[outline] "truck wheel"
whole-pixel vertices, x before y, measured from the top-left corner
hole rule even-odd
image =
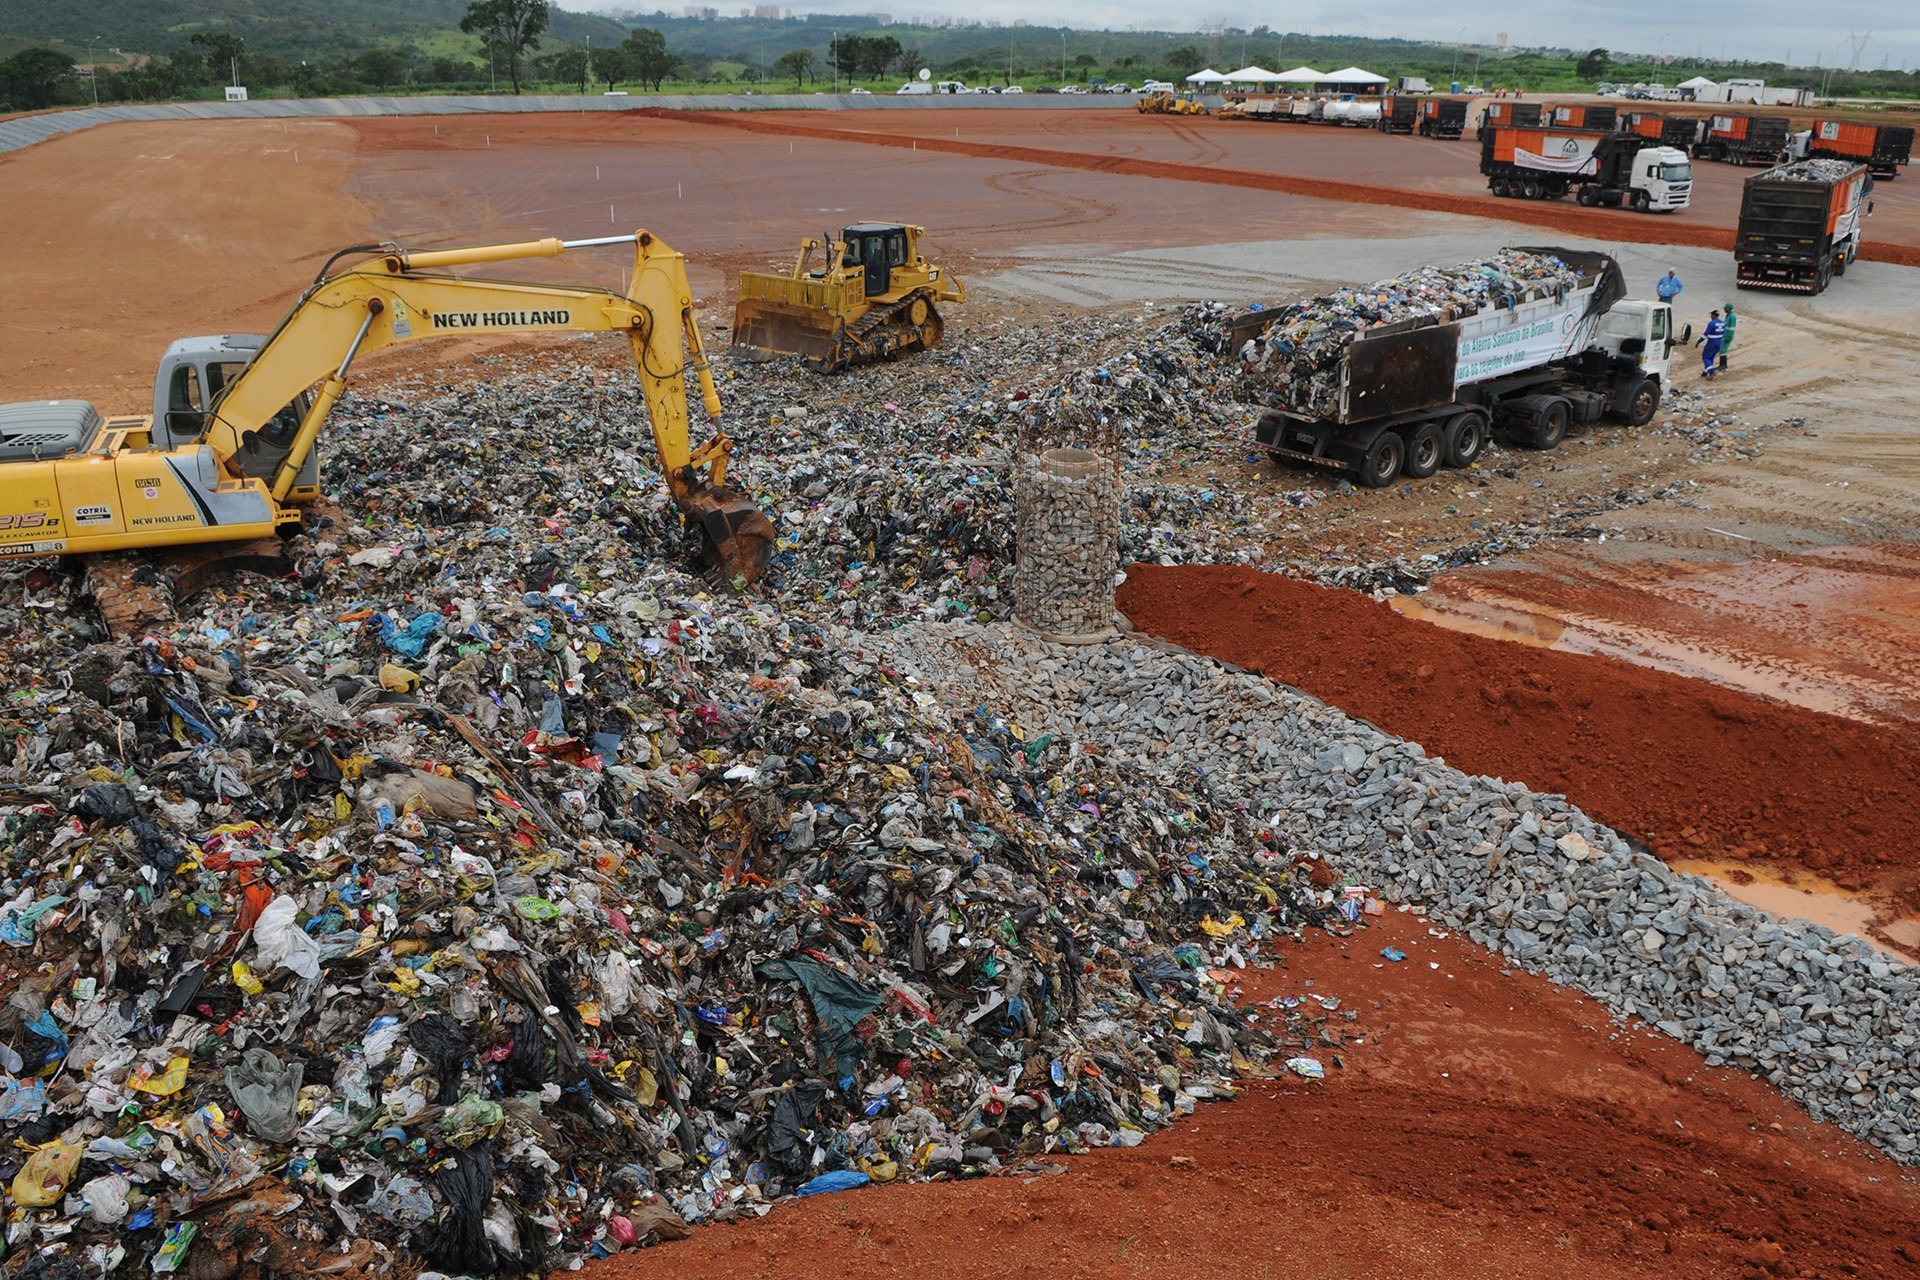
[[[1635,190],[1631,196],[1631,208],[1637,212],[1645,212],[1650,208],[1651,200],[1647,192],[1643,190]]]
[[[1630,426],[1645,426],[1651,421],[1658,409],[1661,398],[1661,387],[1657,378],[1647,377],[1640,382],[1627,402],[1625,417]]]
[[[1550,450],[1558,447],[1565,438],[1570,414],[1567,401],[1556,399],[1543,408],[1536,422],[1531,443],[1535,449]]]
[[[1448,466],[1459,468],[1470,466],[1484,450],[1488,441],[1489,429],[1488,419],[1481,411],[1469,409],[1457,414],[1445,428],[1446,462]]]
[[[1370,488],[1383,488],[1391,484],[1399,475],[1404,454],[1404,445],[1400,437],[1392,431],[1384,431],[1368,450],[1363,460],[1359,476],[1362,486]]]
[[[1824,292],[1831,282],[1833,271],[1831,262],[1822,262],[1819,267],[1815,279],[1813,293],[1818,294]]]
[[[1598,200],[1598,192],[1590,185],[1582,185],[1577,192],[1577,201],[1581,206],[1592,207],[1596,205]]]
[[[1403,474],[1411,478],[1424,479],[1436,473],[1446,459],[1446,446],[1442,431],[1437,424],[1429,422],[1416,429],[1409,438],[1406,448],[1403,469]]]
[[[1844,252],[1836,256],[1832,273],[1836,277],[1845,276],[1849,262],[1849,256]]]
[[[1541,198],[1543,193],[1543,184],[1537,179],[1529,178],[1524,181],[1522,189],[1525,198],[1531,200],[1537,200]]]
[[[1492,193],[1495,197],[1505,198],[1510,195],[1510,188],[1507,179],[1496,176],[1490,180],[1489,186]]]

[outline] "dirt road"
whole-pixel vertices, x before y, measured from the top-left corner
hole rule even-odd
[[[87,398],[114,412],[146,411],[151,405],[153,370],[168,343],[187,334],[270,331],[335,248],[366,241],[373,222],[369,205],[345,191],[357,140],[350,126],[332,121],[216,121],[107,125],[0,158],[0,187],[5,189],[8,234],[0,242],[0,278],[7,282],[9,304],[0,318],[0,346],[8,355],[0,376],[0,398]]]

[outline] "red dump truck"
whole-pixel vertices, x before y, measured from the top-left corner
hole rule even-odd
[[[1694,149],[1694,155],[1699,158],[1743,164],[1775,165],[1790,157],[1791,122],[1787,117],[1740,114],[1710,116],[1700,140]]]
[[[1851,160],[1811,159],[1786,164],[1747,179],[1734,248],[1738,288],[1770,288],[1818,295],[1857,258],[1867,212],[1872,206],[1865,198],[1871,179],[1866,165]]]
[[[1899,168],[1909,163],[1915,131],[1912,127],[1883,125],[1817,118],[1808,136],[1806,153],[1809,158],[1851,159],[1863,162],[1876,177],[1897,178]]]
[[[1480,130],[1482,174],[1488,177],[1490,190],[1495,196],[1534,199],[1558,199],[1575,190],[1582,205],[1626,206],[1638,211],[1674,212],[1690,205],[1691,165],[1686,154],[1634,135],[1544,128],[1484,127]]]

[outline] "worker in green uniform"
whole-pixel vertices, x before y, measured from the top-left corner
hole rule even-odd
[[[1737,319],[1733,304],[1729,303],[1724,306],[1723,334],[1718,359],[1718,369],[1725,372],[1728,366],[1727,353],[1734,341]]]

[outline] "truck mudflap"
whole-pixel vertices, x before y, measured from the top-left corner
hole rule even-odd
[[[1365,450],[1355,437],[1355,433],[1327,423],[1311,423],[1279,413],[1267,413],[1254,424],[1255,443],[1275,459],[1314,465],[1333,470],[1355,470],[1364,458]],[[1368,444],[1378,432],[1370,429],[1365,433]]]

